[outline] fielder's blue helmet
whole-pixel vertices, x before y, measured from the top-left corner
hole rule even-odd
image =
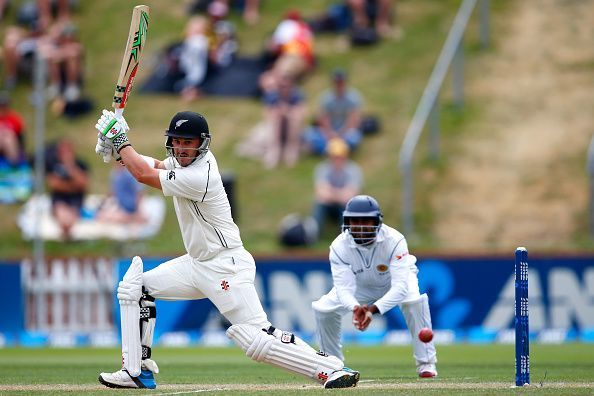
[[[348,201],[343,212],[343,223],[342,227],[343,231],[348,230],[356,243],[366,245],[374,242],[377,236],[377,233],[383,221],[383,216],[378,202],[373,197],[366,195],[357,195]],[[375,225],[371,226],[367,226],[363,229],[351,230],[351,224],[350,220],[354,218],[371,218],[375,220]]]

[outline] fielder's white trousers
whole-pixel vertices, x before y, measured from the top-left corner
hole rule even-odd
[[[162,300],[192,300],[208,298],[232,324],[249,324],[264,328],[271,326],[263,309],[254,285],[255,271],[255,261],[249,252],[241,247],[224,251],[212,259],[200,261],[191,257],[187,254],[163,263],[152,270],[143,273],[143,285],[154,298]]]
[[[421,343],[417,336],[419,330],[424,327],[431,327],[431,322],[427,294],[420,295],[417,273],[411,271],[408,278],[408,293],[405,299],[398,305],[404,316],[412,338],[413,353],[417,366],[428,363],[433,363],[437,362],[434,342],[426,343]],[[347,315],[352,315],[352,312],[343,306],[338,297],[335,287],[330,292],[312,303],[317,327],[317,337],[321,351],[336,356],[344,361],[341,342],[342,332],[342,316]],[[356,288],[355,297],[360,304],[372,304],[384,295],[389,289]]]

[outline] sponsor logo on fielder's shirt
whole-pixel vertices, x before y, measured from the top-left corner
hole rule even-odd
[[[222,280],[224,281],[221,281],[221,286],[222,290],[223,290],[227,291],[229,288],[229,284],[226,280]]]
[[[379,272],[383,272],[382,273],[387,271],[389,267],[385,264],[380,264],[376,266],[376,268]]]
[[[175,180],[175,171],[171,170],[168,174],[167,176],[168,180]]]

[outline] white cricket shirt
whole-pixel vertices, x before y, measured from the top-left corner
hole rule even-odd
[[[409,291],[409,279],[416,279],[416,276],[410,277],[411,274],[417,275],[416,257],[409,254],[407,244],[403,235],[395,229],[383,224],[380,228],[375,242],[369,246],[362,246],[355,243],[349,232],[345,231],[334,240],[330,247],[330,258],[331,270],[338,297],[342,305],[351,311],[359,303],[355,296],[356,292],[377,300],[374,303],[382,314],[404,301]]]
[[[190,256],[199,260],[206,260],[215,256],[221,251],[242,246],[239,229],[232,219],[230,205],[222,181],[216,160],[213,154],[209,151],[205,156],[186,167],[180,167],[176,160],[168,157],[164,162],[166,170],[160,170],[159,175],[164,196],[172,196],[184,244],[187,252]]]

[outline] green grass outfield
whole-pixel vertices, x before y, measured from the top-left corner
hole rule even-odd
[[[514,388],[514,345],[460,345],[438,346],[439,378],[421,380],[415,375],[411,348],[407,346],[347,347],[345,351],[348,365],[361,371],[361,380],[358,388],[344,391],[354,395],[397,394],[417,395],[422,394],[466,395],[475,394],[521,394],[594,395],[594,344],[531,345],[531,364],[532,386],[521,389]],[[254,363],[237,348],[157,348],[153,352],[162,372],[157,375],[158,389],[150,391],[133,390],[132,394],[175,395],[206,393],[211,394],[325,394],[336,390],[326,390],[300,376],[290,374],[262,363]],[[97,383],[98,372],[116,370],[119,365],[119,349],[36,349],[8,348],[0,350],[0,394],[95,394],[99,395],[122,394],[122,390],[107,389]]]

